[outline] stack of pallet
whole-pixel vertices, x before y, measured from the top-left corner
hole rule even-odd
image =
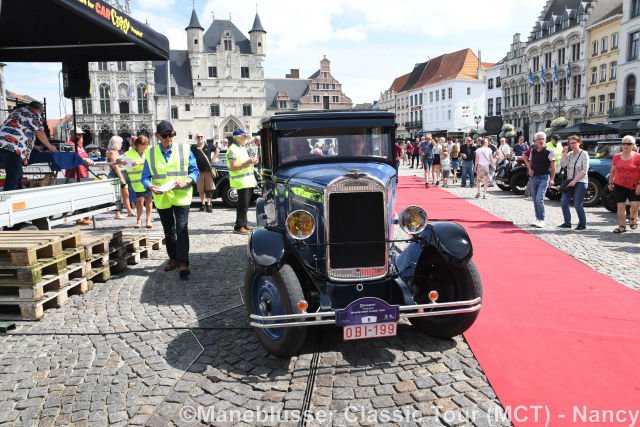
[[[16,232],[0,232],[0,319],[40,320],[43,316],[45,308],[52,306],[57,307],[63,305],[71,294],[76,293],[83,294],[89,290],[89,284],[84,276],[85,270],[85,252],[81,244],[80,231],[49,231],[45,232],[31,231],[18,231]]]

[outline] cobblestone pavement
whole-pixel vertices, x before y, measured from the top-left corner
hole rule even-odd
[[[601,206],[585,208],[587,219],[587,230],[579,231],[557,228],[559,224],[564,223],[559,201],[545,200],[546,228],[540,229],[530,226],[535,218],[532,200],[500,190],[497,186],[489,188],[487,199],[475,199],[476,188],[461,188],[459,180],[457,184],[451,184],[446,190],[464,199],[501,218],[511,221],[517,226],[572,256],[595,270],[600,272],[635,290],[640,290],[640,275],[629,272],[640,271],[640,230],[631,230],[627,226],[627,233],[615,235],[612,231],[617,225],[616,213],[611,213]],[[416,170],[403,166],[400,171],[403,176],[422,176]],[[571,209],[573,226],[577,226],[577,216],[572,206]]]
[[[152,252],[152,257],[81,296],[73,296],[63,308],[46,310],[42,322],[19,322],[16,334],[0,335],[0,425],[151,425],[178,425],[207,424],[207,416],[213,425],[300,425],[300,411],[309,409],[306,425],[401,425],[509,425],[495,395],[464,339],[436,340],[415,332],[408,324],[401,324],[396,338],[344,343],[335,327],[318,327],[312,331],[300,355],[285,361],[268,355],[258,343],[248,325],[239,290],[244,272],[246,237],[231,233],[235,212],[217,204],[212,215],[192,210],[190,220],[192,277],[185,283],[179,280],[176,272],[166,273],[161,269],[166,257],[164,251]],[[575,256],[584,256],[584,262],[631,286],[630,279],[604,261],[596,262],[590,258],[623,254],[628,259],[637,256],[637,232],[613,237],[614,218],[590,210],[588,233],[561,233],[553,229],[538,231],[526,229]],[[491,191],[491,199],[470,201],[521,226],[528,222],[532,211],[531,203],[499,191]],[[117,222],[101,216],[98,227],[133,227],[133,219]],[[452,187],[449,191],[472,198],[473,190]],[[551,207],[549,213],[557,218],[559,207]],[[412,174],[412,170],[402,168],[402,174]]]

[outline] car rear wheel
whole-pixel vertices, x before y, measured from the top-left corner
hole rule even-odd
[[[224,205],[231,208],[236,208],[238,203],[238,196],[236,188],[231,188],[228,180],[223,183],[220,189],[220,194]]]
[[[437,302],[441,303],[454,301],[471,300],[482,296],[482,286],[478,271],[472,260],[465,265],[460,267],[447,263],[442,257],[436,255],[436,262],[430,261],[428,266],[423,273],[426,280],[418,285],[412,284],[414,300],[419,304],[429,303],[427,294],[433,290],[438,291],[439,297]],[[410,322],[421,332],[434,337],[443,338],[450,338],[461,334],[473,324],[480,312],[476,312],[439,316],[409,318]]]
[[[511,187],[508,185],[503,184],[499,183],[496,183],[498,187],[499,188],[503,191],[507,191],[507,192],[511,190]]]
[[[294,271],[289,265],[285,264],[281,269],[268,276],[257,275],[254,269],[250,266],[247,271],[245,279],[245,303],[248,313],[263,316],[288,315],[286,314],[302,313],[297,307],[298,302],[305,299],[300,283]],[[289,357],[297,353],[302,346],[306,336],[306,327],[294,327],[292,328],[274,328],[270,329],[256,328],[254,330],[259,341],[268,352],[279,357]]]
[[[609,191],[607,187],[605,187],[602,194],[601,199],[602,204],[605,208],[606,209],[611,212],[617,212],[617,205],[614,197],[613,192]]]
[[[595,206],[600,202],[603,190],[602,184],[596,179],[589,179],[587,190],[584,200],[584,207],[590,207]]]
[[[526,169],[522,169],[519,171],[515,172],[512,176],[510,180],[510,187],[514,194],[519,195],[524,195],[525,191],[529,178],[527,174]]]

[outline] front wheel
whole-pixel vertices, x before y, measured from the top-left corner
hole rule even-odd
[[[245,303],[248,313],[263,316],[270,316],[302,313],[297,307],[298,302],[305,299],[300,283],[294,271],[289,265],[285,264],[281,269],[268,276],[257,275],[253,267],[249,266],[245,278],[244,292],[245,296]],[[268,352],[279,357],[289,357],[295,355],[303,345],[306,335],[306,327],[294,327],[292,328],[275,328],[269,329],[255,328],[254,330],[259,341]]]
[[[515,172],[512,176],[510,180],[510,187],[514,194],[519,195],[523,195],[525,192],[527,184],[529,179],[526,169],[522,169],[522,170]]]
[[[412,283],[413,296],[417,304],[428,304],[428,292],[432,290],[438,291],[440,297],[437,301],[442,303],[447,302],[466,300],[471,300],[482,296],[482,286],[478,271],[473,261],[469,261],[465,266],[459,267],[449,264],[443,258],[439,257],[435,262],[425,260],[429,266],[421,272],[420,276],[424,281],[420,283]],[[479,313],[479,311],[468,313],[439,316],[409,318],[410,322],[421,332],[437,338],[450,338],[462,334],[474,323]]]
[[[503,191],[507,191],[507,192],[511,190],[511,187],[508,185],[503,184],[499,183],[496,183],[498,187],[499,188]]]
[[[603,187],[603,192],[601,198],[602,205],[609,211],[614,213],[617,212],[617,204],[614,197],[613,192],[609,191],[607,187]]]
[[[236,208],[238,204],[238,197],[237,190],[231,187],[228,180],[223,183],[220,189],[220,194],[224,205],[231,208]]]

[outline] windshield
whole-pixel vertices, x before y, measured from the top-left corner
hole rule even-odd
[[[621,151],[620,143],[599,143],[598,145],[587,150],[591,158],[610,158]]]
[[[375,128],[323,129],[317,129],[293,130],[284,132],[277,138],[277,147],[280,164],[301,160],[313,161],[314,159],[330,157],[337,159],[359,157],[386,161],[391,159],[390,134],[382,128],[376,127]]]

